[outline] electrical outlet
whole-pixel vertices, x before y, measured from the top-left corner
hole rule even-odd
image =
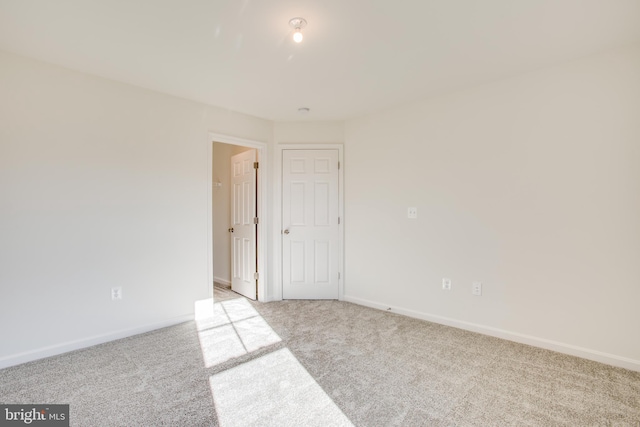
[[[112,300],[121,300],[122,298],[122,287],[113,287],[111,290],[111,296]]]
[[[472,287],[472,294],[477,296],[481,296],[482,294],[482,283],[480,282],[473,282]]]
[[[447,278],[443,278],[442,281],[442,289],[445,290],[451,290],[452,282],[451,284],[451,279]]]
[[[407,214],[409,219],[416,219],[418,214],[418,212],[417,207],[409,207],[408,210],[408,214]]]

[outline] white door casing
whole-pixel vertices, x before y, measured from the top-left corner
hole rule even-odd
[[[284,149],[282,153],[282,261],[283,299],[339,299],[340,220],[339,215],[339,153],[337,149],[319,149],[315,150],[295,149]]]
[[[232,284],[232,290],[251,299],[256,299],[256,275],[257,270],[256,255],[256,225],[253,219],[257,217],[256,208],[256,170],[254,166],[256,159],[256,149],[252,149],[231,157],[231,180],[232,184],[231,223],[229,230],[231,234],[231,252],[232,264],[231,268]]]

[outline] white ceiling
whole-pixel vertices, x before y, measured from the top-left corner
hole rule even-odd
[[[514,75],[624,45],[640,43],[640,0],[86,0],[0,0],[0,49],[59,64],[66,67],[271,120],[323,120],[344,119],[456,89]],[[299,15],[308,21],[302,44],[292,42],[288,20]],[[309,107],[312,111],[302,118],[297,112],[298,107]]]

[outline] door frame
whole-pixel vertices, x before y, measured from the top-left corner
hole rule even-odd
[[[258,301],[266,301],[268,293],[266,278],[268,271],[266,249],[269,244],[267,234],[269,221],[268,208],[269,203],[268,194],[268,173],[269,169],[268,158],[268,147],[267,143],[220,134],[208,131],[207,148],[207,201],[207,240],[208,274],[207,284],[209,295],[213,298],[213,283],[214,279],[213,268],[213,195],[213,143],[216,142],[256,149],[257,159],[259,167],[257,171],[258,182],[257,197],[257,209],[259,221],[256,237],[258,244],[257,248],[258,276]]]
[[[344,205],[344,173],[345,165],[344,163],[343,144],[330,143],[288,144],[282,144],[276,145],[276,153],[274,161],[274,168],[277,178],[277,184],[274,189],[273,205],[274,213],[274,218],[278,218],[273,224],[273,238],[274,268],[274,278],[273,295],[275,300],[283,300],[282,247],[282,223],[283,219],[282,204],[282,194],[283,174],[282,165],[283,150],[310,150],[337,149],[340,166],[338,173],[338,197],[339,215],[341,219],[338,232],[339,240],[338,244],[339,250],[338,261],[340,274],[338,299],[342,301],[344,298],[344,280],[345,276],[344,261],[344,228],[345,224]]]

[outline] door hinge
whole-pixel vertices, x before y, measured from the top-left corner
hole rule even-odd
[[[338,161],[338,169],[340,169],[341,163],[340,165],[340,161]]]
[[[258,217],[254,217],[253,222],[255,224],[259,224],[259,219]]]
[[[259,162],[254,162],[253,165],[254,169],[258,169],[259,167]]]
[[[338,272],[338,277],[339,281],[341,278],[341,274],[342,273]]]
[[[259,273],[257,272],[254,273],[254,278],[256,281],[259,280]]]
[[[338,225],[342,224],[341,223],[341,219],[342,218],[338,217]]]

